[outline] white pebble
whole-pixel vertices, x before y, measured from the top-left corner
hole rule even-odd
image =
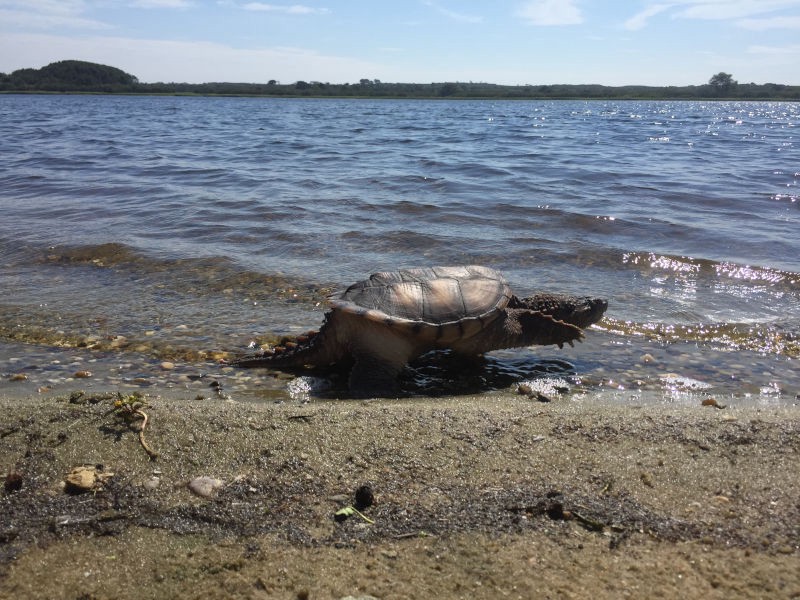
[[[224,481],[208,476],[200,476],[189,482],[188,486],[191,492],[201,497],[209,497],[217,490],[224,486]]]

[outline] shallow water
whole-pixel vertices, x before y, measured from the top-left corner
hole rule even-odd
[[[798,239],[800,160],[797,137],[800,109],[797,103],[399,101],[0,95],[0,283],[0,393],[12,395],[106,386],[140,390],[155,385],[207,396],[273,399],[337,394],[317,387],[320,381],[222,369],[215,361],[226,353],[244,352],[250,342],[304,331],[320,324],[325,295],[375,271],[434,264],[479,263],[503,270],[518,294],[547,290],[609,297],[607,316],[576,349],[533,349],[493,353],[481,370],[467,377],[443,357],[422,362],[403,377],[408,394],[488,393],[515,388],[517,381],[557,381],[581,400],[692,402],[711,395],[735,402],[794,404],[800,391],[800,243]],[[87,369],[93,376],[76,381],[74,374]]]

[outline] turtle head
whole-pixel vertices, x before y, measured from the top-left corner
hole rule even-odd
[[[543,313],[552,317],[556,320],[576,326],[582,329],[588,327],[601,319],[608,306],[608,301],[602,298],[580,297],[565,295],[544,293],[525,298],[513,298],[509,304],[510,308],[523,308]]]

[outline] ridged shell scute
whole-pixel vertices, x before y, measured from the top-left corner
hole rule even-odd
[[[511,291],[504,277],[495,270],[481,266],[440,267],[417,268],[377,273],[351,286],[339,296],[331,298],[331,304],[336,309],[359,315],[374,321],[383,321],[387,323],[413,323],[435,327],[472,319],[491,320],[494,314],[505,308],[511,297]]]

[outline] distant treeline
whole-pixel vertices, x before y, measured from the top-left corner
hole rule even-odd
[[[375,79],[362,79],[356,83],[335,84],[312,81],[298,81],[287,84],[272,80],[262,84],[244,83],[208,83],[198,84],[176,83],[140,83],[136,77],[116,68],[84,61],[66,60],[53,63],[40,69],[21,69],[8,74],[0,73],[0,92],[103,93],[142,94],[319,97],[433,98],[579,99],[755,99],[800,100],[800,86],[773,84],[738,83],[727,73],[714,74],[707,84],[678,87],[578,85],[524,85],[516,86],[469,82],[411,83],[384,83]]]

